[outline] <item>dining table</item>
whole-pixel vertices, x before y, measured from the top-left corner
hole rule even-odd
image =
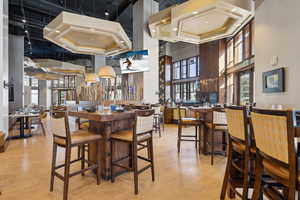
[[[32,127],[29,127],[29,119],[32,118],[39,117],[39,112],[27,112],[29,113],[21,112],[23,113],[19,112],[21,113],[15,113],[8,116],[12,118],[19,119],[20,121],[20,134],[15,136],[10,136],[9,139],[25,139],[33,136],[31,135],[33,134],[25,134],[25,129],[28,129]]]
[[[104,179],[110,179],[110,166],[111,148],[110,139],[112,134],[119,131],[133,128],[135,117],[135,111],[134,110],[130,111],[116,112],[107,111],[109,112],[99,111],[94,112],[80,111],[69,111],[69,116],[77,117],[77,118],[89,120],[89,131],[102,135],[103,139],[101,143],[101,148],[100,156],[102,172],[101,174]],[[131,147],[129,143],[120,142],[116,142],[116,145],[114,145],[114,155],[113,155],[116,160],[127,156],[131,154]],[[91,143],[93,144],[89,144],[88,156],[88,160],[92,162],[96,162],[97,151],[96,144]],[[132,163],[130,159],[125,160],[121,162],[121,164],[131,168]],[[118,174],[126,172],[124,169],[116,167],[114,171]]]

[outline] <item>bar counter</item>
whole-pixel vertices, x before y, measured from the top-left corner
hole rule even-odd
[[[84,111],[78,112],[69,112],[69,115],[72,116],[82,118],[89,120],[90,125],[89,130],[102,135],[104,140],[101,144],[101,160],[102,176],[105,180],[110,178],[110,158],[111,154],[110,139],[112,133],[122,130],[128,129],[133,127],[133,123],[134,121],[135,115],[134,111],[119,112],[107,113],[103,113],[97,112],[91,113]],[[114,158],[118,159],[123,157],[129,155],[131,148],[129,144],[123,143],[116,143],[114,152],[115,152]],[[96,160],[96,144],[90,144],[89,149],[88,158],[91,162]],[[130,166],[131,164],[130,160],[125,160],[122,164]],[[125,171],[120,168],[115,168],[116,172],[121,173]]]

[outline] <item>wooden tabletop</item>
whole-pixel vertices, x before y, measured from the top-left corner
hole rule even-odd
[[[134,111],[116,112],[111,112],[107,113],[101,112],[93,112],[81,111],[77,112],[71,111],[69,113],[70,116],[78,117],[94,121],[105,122],[116,121],[124,119],[133,118],[135,117],[135,113]]]

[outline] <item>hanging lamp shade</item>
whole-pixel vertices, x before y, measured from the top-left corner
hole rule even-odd
[[[90,83],[96,83],[98,80],[98,78],[96,74],[94,73],[86,73],[85,76],[85,82]]]
[[[72,13],[66,12],[62,12],[52,21],[44,28],[43,32],[44,38],[74,53],[82,54],[95,55],[101,55],[110,56],[117,55],[124,52],[131,50],[132,44],[126,33],[120,23],[96,18]]]
[[[98,73],[98,76],[101,78],[115,78],[116,76],[115,70],[114,70],[112,66],[102,66],[104,67],[100,67],[100,69]]]

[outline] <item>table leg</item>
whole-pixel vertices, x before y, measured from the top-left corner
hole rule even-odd
[[[208,130],[206,126],[204,124],[203,129],[203,146],[202,153],[205,155],[207,155],[207,134],[208,136],[207,132]]]
[[[18,136],[10,136],[9,139],[25,139],[30,137],[33,135],[29,134],[25,135],[24,130],[24,117],[21,117],[20,120],[20,135]]]

